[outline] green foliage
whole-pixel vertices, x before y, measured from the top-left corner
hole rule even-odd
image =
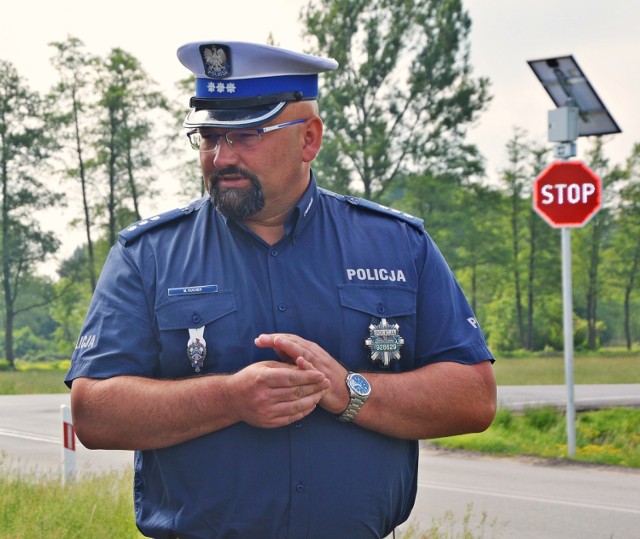
[[[463,142],[467,128],[489,101],[487,79],[472,79],[469,61],[468,40],[471,21],[458,0],[409,1],[369,0],[358,2],[347,0],[311,0],[302,15],[308,36],[314,39],[314,52],[334,57],[340,64],[340,69],[324,74],[321,107],[326,127],[326,135],[316,169],[319,182],[339,192],[362,191],[367,198],[377,199],[397,187],[397,181],[418,170],[427,172],[433,177],[444,174],[459,177],[480,167],[476,148]]]
[[[85,476],[75,482],[62,485],[59,477],[2,473],[0,477],[0,538],[14,538],[48,539],[54,537],[61,539],[76,539],[80,537],[96,539],[131,539],[144,537],[136,529],[132,507],[132,477],[130,471],[123,473],[114,472],[106,474]],[[0,461],[3,469],[10,469],[11,464]]]
[[[483,321],[483,327],[488,344],[492,349],[504,351],[518,348],[515,318],[516,314],[512,307],[513,307],[512,295],[507,290],[503,290],[500,295],[486,305],[486,316]]]
[[[555,409],[546,407],[541,408],[530,408],[526,410],[523,415],[525,422],[532,428],[544,432],[548,431],[559,424],[559,416]]]
[[[60,241],[50,232],[43,231],[35,217],[38,211],[49,208],[60,203],[62,195],[55,192],[41,180],[47,168],[47,159],[54,146],[54,134],[45,120],[43,102],[39,95],[30,91],[11,63],[0,60],[0,190],[1,194],[0,217],[0,252],[3,258],[0,272],[4,317],[4,333],[5,355],[10,364],[14,362],[14,324],[22,289],[33,273],[33,268],[57,250]]]
[[[513,423],[513,415],[508,409],[504,408],[499,408],[493,421],[493,425],[499,426],[508,429]]]
[[[530,409],[519,415],[505,410],[499,411],[498,418],[486,432],[440,439],[433,442],[440,446],[486,452],[495,454],[518,455],[526,454],[549,458],[567,458],[566,423],[563,413],[550,408]],[[640,468],[640,410],[631,408],[613,408],[597,411],[579,412],[576,417],[577,446],[575,459],[580,461]]]
[[[97,161],[106,174],[107,198],[95,207],[96,213],[105,215],[109,244],[114,245],[117,232],[131,222],[141,218],[140,206],[141,198],[154,195],[154,183],[148,175],[153,163],[151,156],[161,153],[162,138],[153,136],[158,122],[156,116],[164,116],[168,122],[172,120],[165,97],[155,89],[155,84],[143,69],[138,59],[120,48],[115,48],[100,62],[97,83],[100,94],[96,108],[99,120],[97,128],[99,149],[97,153]]]
[[[48,341],[36,335],[30,327],[26,326],[16,330],[14,334],[15,342],[14,351],[17,357],[23,358],[28,361],[36,361],[49,358],[43,356],[42,352],[47,348]]]
[[[74,348],[85,316],[90,302],[91,292],[87,281],[77,281],[67,278],[63,278],[56,284],[56,288],[61,291],[58,301],[53,304],[50,309],[50,315],[57,325],[52,335],[52,340],[57,353],[67,358],[71,357]]]

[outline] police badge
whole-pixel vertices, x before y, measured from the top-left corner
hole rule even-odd
[[[197,328],[189,328],[189,334],[190,338],[187,344],[187,355],[196,373],[203,367],[203,363],[207,353],[206,342],[203,336],[204,332],[204,326]]]
[[[385,318],[382,318],[379,324],[375,325],[373,323],[369,325],[370,337],[365,340],[365,345],[371,349],[371,360],[373,363],[380,362],[384,368],[388,368],[392,361],[398,361],[400,358],[400,348],[404,343],[404,338],[399,335],[399,325],[396,323],[389,324]]]

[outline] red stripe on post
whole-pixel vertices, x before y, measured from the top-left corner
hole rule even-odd
[[[63,423],[64,435],[64,445],[65,449],[69,449],[70,450],[75,451],[75,434],[73,424],[66,422]]]

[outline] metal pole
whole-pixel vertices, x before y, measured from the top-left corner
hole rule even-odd
[[[563,306],[564,354],[565,380],[567,389],[566,420],[568,451],[569,457],[575,457],[576,451],[575,418],[574,377],[574,354],[573,331],[572,273],[571,250],[571,231],[569,227],[561,227],[562,268]]]

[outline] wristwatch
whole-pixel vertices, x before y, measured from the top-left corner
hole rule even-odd
[[[371,386],[364,376],[360,374],[352,372],[349,372],[346,378],[346,384],[350,393],[350,400],[346,409],[337,419],[343,422],[349,422],[354,419],[357,414],[368,398],[371,392]]]

